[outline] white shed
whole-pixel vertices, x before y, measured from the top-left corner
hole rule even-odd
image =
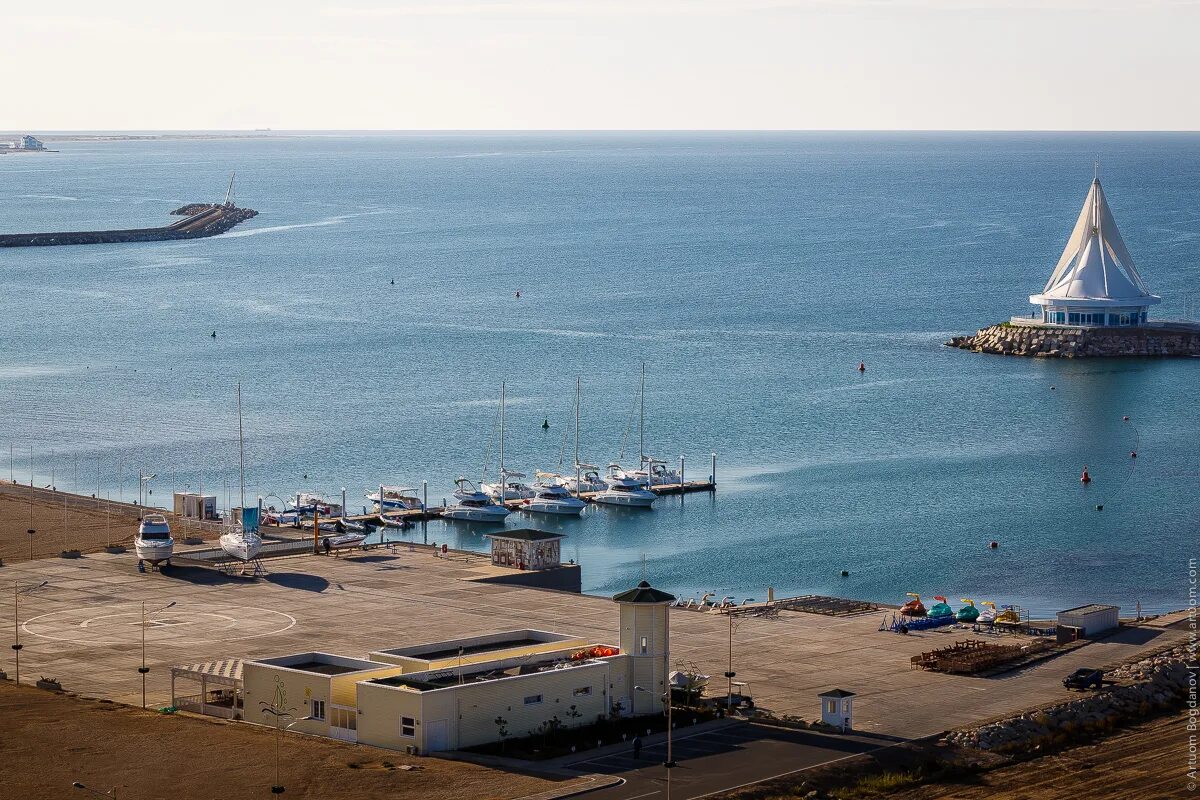
[[[832,689],[818,695],[821,702],[821,719],[823,723],[839,729],[844,732],[852,729],[852,704],[855,693],[840,689]]]
[[[1091,637],[1115,628],[1119,627],[1119,607],[1110,605],[1090,604],[1067,610],[1058,612],[1057,617],[1057,625],[1078,628],[1082,637]]]

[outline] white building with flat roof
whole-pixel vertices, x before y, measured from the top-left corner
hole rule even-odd
[[[241,668],[241,705],[248,720],[273,725],[278,717],[264,708],[287,713],[299,731],[417,753],[460,749],[503,739],[592,724],[606,717],[663,713],[669,668],[669,609],[674,597],[643,583],[614,597],[620,616],[619,648],[566,634],[527,629],[513,630],[374,651],[365,660],[315,651],[243,662]],[[199,680],[209,673],[204,664],[178,672]]]
[[[1043,324],[1098,327],[1127,327],[1147,324],[1149,307],[1161,303],[1161,297],[1151,294],[1142,279],[1117,227],[1098,177],[1093,181],[1078,218],[1059,261],[1041,293],[1029,296],[1030,303],[1040,307]]]

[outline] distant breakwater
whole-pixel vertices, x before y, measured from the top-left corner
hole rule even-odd
[[[21,247],[161,241],[210,237],[226,232],[238,224],[258,215],[255,210],[237,207],[230,204],[211,204],[197,203],[184,206],[170,213],[187,217],[171,225],[154,228],[94,231],[0,234],[0,247]]]
[[[972,335],[957,336],[950,339],[945,345],[980,353],[1045,358],[1162,357],[1200,357],[1200,325],[1184,323],[1159,323],[1144,327],[1128,328],[1107,328],[1019,325],[1004,323],[983,328]]]

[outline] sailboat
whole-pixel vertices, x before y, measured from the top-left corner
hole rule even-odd
[[[667,484],[677,484],[682,481],[679,472],[668,467],[669,463],[645,454],[644,438],[645,406],[644,401],[645,379],[646,370],[643,362],[641,370],[641,378],[638,396],[639,400],[639,466],[633,470],[620,470],[625,477],[635,480],[644,487],[650,487]]]
[[[509,476],[504,464],[505,384],[502,382],[500,396],[500,438],[499,453],[500,461],[499,482],[495,484],[482,484],[478,489],[468,480],[461,476],[455,480],[456,488],[454,494],[455,502],[449,505],[443,510],[442,517],[447,519],[469,521],[502,523],[511,511],[505,506],[506,494],[506,486]],[[495,502],[490,491],[495,488]]]
[[[532,488],[519,480],[525,477],[524,473],[507,470],[504,460],[505,446],[505,386],[503,382],[501,387],[500,404],[499,475],[498,481],[490,483],[480,481],[479,490],[503,506],[507,500],[521,500],[533,497],[535,492]]]
[[[248,509],[245,504],[244,438],[243,427],[240,382],[237,386],[237,395],[239,438],[239,465],[241,485],[241,518],[237,524],[220,536],[220,546],[230,557],[243,562],[249,562],[256,557],[262,546],[262,539],[259,531],[261,512],[261,497],[257,506]]]

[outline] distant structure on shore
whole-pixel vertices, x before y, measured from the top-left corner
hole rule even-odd
[[[23,135],[18,140],[6,142],[0,150],[21,151],[42,151],[46,150],[44,143],[31,135]]]
[[[1041,293],[1029,296],[1030,303],[1041,307],[1043,324],[1089,327],[1124,327],[1144,325],[1148,322],[1148,308],[1161,302],[1161,297],[1151,294],[1142,279],[1122,239],[1097,176],[1093,181],[1074,228],[1058,263]]]

